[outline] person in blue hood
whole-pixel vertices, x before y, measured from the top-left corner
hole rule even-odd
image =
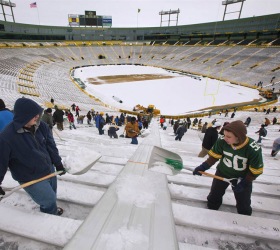
[[[13,117],[13,113],[8,109],[7,109],[5,104],[3,100],[1,98],[0,100],[0,133],[4,128],[4,127],[12,121]]]
[[[0,161],[0,194],[4,195],[5,193],[1,187],[2,182],[9,167],[13,179],[22,184],[37,179],[41,178],[55,171],[62,171],[61,175],[66,173],[66,172],[51,132],[48,125],[40,120],[43,110],[35,101],[27,98],[20,98],[15,102],[14,109],[14,114],[13,121],[4,128],[0,135],[0,150],[1,154]],[[56,176],[24,188],[24,189],[40,207],[40,211],[49,214],[60,215],[63,213],[63,209],[57,207],[56,198],[57,180]]]

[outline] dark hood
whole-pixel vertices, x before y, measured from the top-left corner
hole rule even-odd
[[[7,108],[6,107],[6,106],[3,100],[1,98],[0,101],[0,110]]]
[[[15,129],[17,130],[21,128],[25,125],[33,118],[37,115],[41,115],[43,111],[43,108],[42,108],[34,101],[30,99],[26,98],[22,97],[24,98],[20,98],[15,102],[14,109],[14,118],[13,118]]]

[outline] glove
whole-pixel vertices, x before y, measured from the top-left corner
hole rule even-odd
[[[275,157],[278,152],[274,150],[271,151],[271,156],[274,157]]]
[[[5,191],[3,190],[1,186],[0,187],[0,193],[1,195],[5,195]]]
[[[56,170],[59,171],[63,171],[60,175],[59,173],[60,176],[66,174],[66,170],[63,165],[64,164],[60,164],[62,165],[56,166]]]
[[[203,172],[209,169],[211,167],[205,162],[203,162],[200,166],[196,167],[193,172],[193,175],[198,175],[200,176],[203,175],[199,173],[199,171],[203,171]]]
[[[232,186],[232,190],[236,193],[240,193],[244,191],[244,190],[247,186],[249,184],[247,180],[245,179],[247,178],[238,178],[237,184],[233,187]]]

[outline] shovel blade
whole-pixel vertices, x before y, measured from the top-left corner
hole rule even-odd
[[[68,164],[66,168],[68,173],[72,175],[81,175],[85,173],[90,169],[91,169],[94,164],[100,159],[102,155],[96,152],[92,152],[90,157],[88,163],[84,165],[85,164],[78,164],[72,165],[68,163]]]
[[[171,167],[172,170],[181,171],[179,170],[183,169],[183,161],[181,157],[178,154],[168,150],[162,148],[157,146],[154,146],[154,147],[151,154],[150,160],[148,166],[150,168],[157,162],[163,162],[167,164]]]

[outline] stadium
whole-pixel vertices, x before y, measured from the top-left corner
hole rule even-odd
[[[53,26],[26,24],[0,20],[0,96],[11,110],[16,100],[22,97],[32,99],[45,109],[54,107],[50,100],[54,99],[55,105],[64,110],[69,109],[73,103],[79,106],[83,115],[91,110],[117,117],[122,113],[134,116],[152,116],[147,136],[139,137],[139,146],[131,145],[128,138],[111,139],[106,135],[99,135],[94,124],[76,124],[77,130],[69,130],[67,118],[64,122],[64,132],[53,128],[53,135],[61,155],[65,160],[71,154],[78,163],[85,164],[85,155],[91,155],[91,150],[100,154],[101,158],[84,174],[58,176],[58,204],[66,210],[61,217],[40,213],[38,205],[21,189],[1,201],[0,244],[5,249],[154,249],[279,249],[280,238],[279,209],[280,186],[279,156],[270,157],[273,141],[279,137],[280,41],[280,14],[274,14],[207,23],[162,27],[129,28],[61,26]],[[255,180],[252,196],[253,216],[240,215],[236,212],[234,195],[231,189],[227,189],[223,204],[219,211],[207,210],[206,199],[213,179],[206,177],[195,177],[187,168],[195,168],[204,161],[196,156],[201,148],[202,135],[197,126],[191,126],[180,142],[174,140],[173,128],[169,123],[166,132],[159,127],[159,116],[164,116],[168,121],[198,118],[210,123],[214,119],[223,122],[237,120],[245,121],[249,115],[253,121],[248,129],[248,136],[257,139],[256,132],[266,117],[271,120],[276,117],[278,122],[267,127],[268,135],[261,144],[265,166],[263,174]],[[154,73],[140,74],[116,73],[85,80],[77,72],[110,66],[129,67],[150,67],[195,80],[206,79],[231,83],[229,88],[242,87],[240,96],[247,89],[258,91],[259,97],[240,102],[230,98],[230,91],[222,94],[228,96],[229,102],[224,105],[217,104],[200,109],[177,113],[160,113],[161,107],[155,106],[152,99],[150,103],[155,112],[149,112],[149,105],[137,102],[139,110],[121,107],[118,96],[111,102],[87,90],[92,82],[106,84],[113,78],[115,84],[123,83],[129,84],[141,77],[141,81],[163,81],[164,74]],[[153,165],[167,158],[180,159],[185,167],[179,172],[157,172]],[[1,186],[8,192],[18,184],[8,171]],[[1,1],[2,8],[12,8],[10,1]],[[235,114],[234,118],[225,117],[225,110]],[[124,132],[124,126],[119,126],[119,136]],[[266,110],[275,108],[274,112],[267,114]],[[162,92],[160,88],[155,91],[155,96]],[[214,165],[208,172],[215,174]],[[146,90],[142,92],[134,95],[144,95]],[[194,103],[196,96],[189,100]]]

